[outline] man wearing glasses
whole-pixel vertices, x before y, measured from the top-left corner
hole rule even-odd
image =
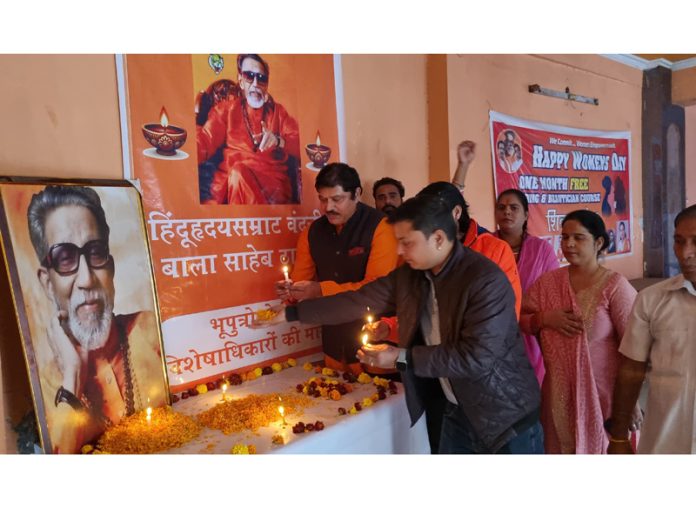
[[[115,288],[114,284],[115,262],[109,250],[109,227],[98,194],[90,187],[70,186],[49,186],[32,197],[27,213],[30,238],[40,263],[37,273],[42,288],[55,309],[45,331],[59,374],[53,375],[51,364],[42,374],[42,390],[53,398],[46,401],[48,421],[54,453],[76,453],[82,444],[94,440],[110,425],[118,422],[121,418],[149,405],[157,407],[165,403],[166,394],[152,387],[161,387],[162,366],[158,338],[152,331],[157,325],[155,314],[146,311],[125,315],[114,315]]]
[[[268,91],[270,70],[266,61],[256,54],[240,54],[237,59],[239,93],[221,101],[211,109],[204,125],[197,127],[198,163],[202,163],[215,156],[219,148],[223,147],[222,160],[218,166],[209,190],[210,197],[204,204],[284,204],[299,203],[301,195],[299,129],[297,122],[283,106],[273,100]]]

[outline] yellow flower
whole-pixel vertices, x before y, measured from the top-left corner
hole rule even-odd
[[[297,363],[295,359],[293,358],[288,358],[287,362],[291,368],[297,365]]]
[[[364,372],[360,373],[360,374],[357,379],[359,383],[363,384],[367,384],[372,382],[372,377]]]
[[[350,408],[349,413],[353,415],[358,413],[358,412],[354,406]]]
[[[263,373],[263,370],[259,367],[258,367],[254,369],[254,370],[255,377],[261,377]]]
[[[257,452],[255,445],[251,444],[247,446],[249,455],[250,454],[256,454]]]
[[[389,385],[389,381],[386,379],[375,376],[373,380],[373,382],[375,385],[384,387],[386,389]]]
[[[285,444],[284,437],[280,434],[276,434],[272,436],[272,444],[280,445],[284,445]]]
[[[231,450],[231,454],[249,454],[249,449],[247,445],[241,444],[235,444]]]
[[[203,394],[207,393],[208,390],[206,384],[200,384],[196,386],[196,389],[199,394]]]
[[[281,364],[276,362],[277,363],[273,363],[271,367],[274,372],[279,372],[283,369],[282,368]]]
[[[310,362],[306,362],[303,366],[303,369],[307,371],[309,371],[313,370],[314,367],[313,366]]]
[[[335,376],[336,374],[334,370],[330,368],[326,367],[325,366],[322,370],[322,374],[326,376]]]
[[[246,380],[249,381],[256,379],[257,375],[256,377],[255,371],[249,371],[246,375]]]
[[[373,402],[377,402],[379,399],[379,395],[376,393],[372,395],[371,398]]]
[[[81,451],[82,454],[88,454],[94,450],[93,446],[88,444],[82,446]]]
[[[362,403],[363,407],[368,407],[372,405],[373,403],[372,399],[369,397],[365,397],[364,399],[363,397]]]

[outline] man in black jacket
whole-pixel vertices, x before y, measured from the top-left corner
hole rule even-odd
[[[539,420],[540,392],[532,369],[526,356],[515,313],[513,291],[504,273],[492,262],[483,256],[462,246],[456,239],[456,225],[449,210],[437,196],[420,196],[406,201],[391,218],[399,245],[399,252],[406,264],[356,291],[304,302],[285,308],[284,319],[311,323],[337,323],[359,317],[368,305],[378,314],[397,314],[399,321],[399,348],[384,344],[364,347],[357,353],[361,362],[383,368],[395,366],[401,370],[409,413],[414,424],[425,411],[433,450],[442,453],[543,453],[543,436]]]

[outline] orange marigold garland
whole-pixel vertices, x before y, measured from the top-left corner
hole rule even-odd
[[[288,393],[271,393],[269,394],[252,394],[242,398],[223,402],[201,413],[197,417],[199,422],[204,426],[222,431],[226,435],[232,434],[246,430],[255,431],[270,424],[279,419],[278,407],[280,395],[287,415],[292,414],[298,415],[302,413],[302,409],[314,403],[304,397]]]
[[[146,420],[145,411],[141,411],[123,419],[116,425],[106,430],[99,440],[95,452],[118,454],[151,454],[178,447],[192,440],[198,436],[202,427],[192,418],[172,410],[169,406],[153,409],[151,421]]]

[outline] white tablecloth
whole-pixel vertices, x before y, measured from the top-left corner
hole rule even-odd
[[[355,402],[375,393],[375,386],[355,383],[353,392],[345,395],[338,401],[315,398],[316,405],[305,408],[301,416],[286,416],[287,426],[283,427],[280,417],[268,427],[262,427],[255,433],[248,431],[225,436],[221,431],[205,428],[197,439],[166,453],[211,453],[228,454],[235,444],[254,444],[258,453],[323,454],[337,453],[352,454],[426,454],[430,453],[424,416],[411,429],[410,420],[404,399],[403,386],[397,382],[398,393],[378,402],[354,415],[338,415],[338,407],[348,410]],[[235,386],[231,386],[227,393],[228,397],[237,398],[256,393],[284,392],[318,374],[303,369],[299,360],[297,366]],[[222,390],[214,390],[205,394],[179,401],[173,405],[174,410],[192,416],[221,402]],[[293,434],[292,426],[299,421],[313,423],[320,419],[325,425],[324,430]],[[283,434],[286,445],[274,445],[271,441],[272,435]]]

